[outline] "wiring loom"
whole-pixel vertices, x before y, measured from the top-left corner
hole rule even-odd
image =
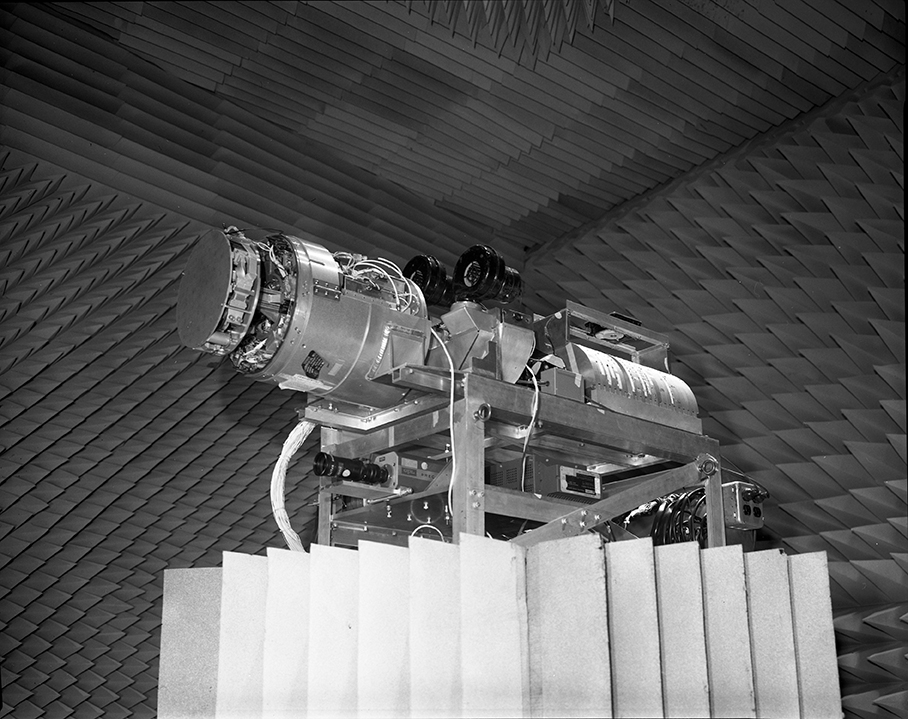
[[[696,540],[703,549],[707,544],[706,503],[705,488],[699,487],[692,489],[667,495],[656,501],[651,532],[654,544],[661,545]]]

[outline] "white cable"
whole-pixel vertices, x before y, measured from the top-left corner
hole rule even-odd
[[[260,248],[268,252],[270,258],[282,277],[287,277],[287,272],[276,255],[274,248],[274,245],[260,242],[257,242],[256,245]]]
[[[353,261],[353,255],[348,252],[342,252],[335,252],[332,256],[335,261],[342,266],[342,270],[348,270]]]
[[[368,272],[377,273],[386,280],[395,298],[395,308],[402,312],[409,311],[414,295],[410,286],[411,281],[406,278],[397,264],[383,258],[373,258],[363,259],[353,262],[351,257],[351,261],[343,268],[355,278],[362,278]],[[397,287],[397,281],[403,282],[406,289],[406,295],[402,296]],[[334,253],[335,260],[340,255],[346,255],[350,253]]]
[[[245,360],[255,353],[263,347],[264,347],[268,340],[264,339],[259,342],[252,345],[249,349],[244,351],[241,358]]]
[[[404,276],[403,273],[397,264],[384,258],[377,257],[375,258],[370,258],[362,261],[362,263],[376,265],[382,265],[386,269],[393,270],[397,277],[403,280]]]
[[[384,278],[394,295],[395,299],[395,307],[400,310],[401,302],[400,295],[393,278],[386,269],[372,261],[365,260],[356,263],[351,270],[351,276],[358,278],[365,276],[368,273],[375,273]]]
[[[533,383],[535,392],[531,420],[528,426],[522,451],[521,472],[521,478],[520,485],[521,491],[526,491],[525,486],[526,462],[528,445],[532,431],[535,426],[539,407],[540,397],[540,388],[532,369],[527,365],[528,370]]]
[[[298,534],[293,530],[285,508],[284,495],[286,474],[290,460],[306,440],[316,426],[314,422],[302,419],[293,429],[284,442],[280,455],[272,472],[270,496],[274,518],[289,548],[295,551],[305,551]]]
[[[453,502],[453,489],[456,473],[456,459],[454,439],[454,414],[455,392],[455,373],[453,360],[440,335],[436,332],[434,328],[430,327],[430,331],[438,343],[445,355],[448,362],[450,375],[449,412],[449,431],[451,451],[451,465],[452,471],[447,494],[448,500],[448,507],[452,517],[454,513]]]
[[[410,278],[404,278],[403,280],[406,290],[405,301],[402,306],[398,308],[401,312],[408,312],[417,296],[413,289],[417,286]]]
[[[443,542],[448,542],[441,530],[431,524],[426,523],[418,526],[412,531],[410,535],[411,537],[415,536],[418,531],[424,528],[428,528],[432,529],[438,533],[441,538]]]

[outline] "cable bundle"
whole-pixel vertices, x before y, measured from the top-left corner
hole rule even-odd
[[[668,495],[657,501],[651,532],[654,544],[659,545],[690,541],[697,541],[701,547],[706,547],[707,537],[706,510],[706,497],[704,488],[700,487]]]
[[[284,497],[286,472],[290,461],[317,425],[309,420],[302,420],[294,428],[285,441],[278,459],[273,471],[271,481],[271,500],[273,515],[288,547],[295,551],[305,551],[298,534],[292,529],[285,507]]]
[[[332,257],[341,265],[342,271],[353,279],[362,280],[370,284],[375,290],[381,290],[381,286],[375,278],[382,280],[393,294],[395,299],[395,307],[398,311],[405,312],[410,310],[418,296],[414,291],[416,285],[411,279],[407,278],[396,264],[382,258],[367,258],[347,252],[335,252]],[[398,288],[398,284],[403,285],[403,293]]]
[[[651,517],[652,521],[649,533],[655,545],[661,545],[689,541],[696,541],[705,548],[707,540],[706,509],[706,496],[704,487],[698,487],[669,494],[640,506],[625,516],[622,525],[625,530],[638,520],[644,520]],[[631,532],[640,537],[640,531],[635,529]]]

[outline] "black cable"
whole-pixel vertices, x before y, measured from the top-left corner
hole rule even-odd
[[[659,500],[655,509],[653,522],[650,533],[655,545],[661,545],[689,541],[697,541],[702,548],[706,545],[707,535],[707,526],[705,520],[705,507],[706,497],[704,488],[696,488],[667,495]]]
[[[762,494],[763,500],[768,499],[771,495],[769,491],[760,483],[745,473],[733,462],[729,459],[724,457],[720,460],[722,464],[731,464],[734,469],[730,470],[723,468],[723,472],[726,471],[741,477],[748,483],[754,485]]]

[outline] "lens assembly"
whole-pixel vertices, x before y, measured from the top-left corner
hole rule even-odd
[[[403,271],[404,276],[412,280],[422,291],[427,304],[448,306],[454,301],[453,287],[442,264],[434,257],[426,255],[420,255],[413,258],[408,262]]]
[[[453,280],[455,300],[482,301],[492,300],[505,304],[513,301],[520,296],[522,289],[521,277],[517,271],[507,266],[504,260],[498,252],[485,245],[474,245],[461,256],[454,269]]]
[[[337,457],[324,452],[320,452],[315,456],[313,471],[318,476],[331,476],[344,480],[372,484],[379,484],[387,481],[389,477],[388,468],[360,460]]]

